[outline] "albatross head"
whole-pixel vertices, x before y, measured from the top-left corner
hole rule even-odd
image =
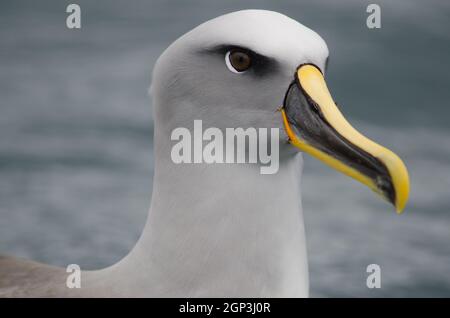
[[[151,90],[154,101],[154,112],[156,129],[162,129],[167,132],[177,127],[185,127],[195,119],[201,119],[212,127],[268,127],[280,128],[280,150],[289,153],[294,149],[311,155],[337,170],[361,182],[393,204],[398,212],[402,211],[408,198],[409,184],[406,167],[397,155],[360,134],[345,119],[332,99],[324,79],[329,52],[325,42],[318,34],[289,17],[275,12],[260,10],[246,10],[228,14],[209,21],[197,27],[174,42],[162,55],[155,66]]]

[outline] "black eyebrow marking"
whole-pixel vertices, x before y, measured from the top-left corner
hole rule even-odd
[[[328,69],[329,63],[329,56],[326,58],[325,67],[324,73],[326,73]]]
[[[244,52],[250,56],[252,64],[249,71],[253,73],[257,76],[263,76],[269,73],[276,71],[278,67],[278,62],[274,58],[263,55],[256,52],[252,50],[238,45],[228,44],[222,44],[202,50],[203,52],[211,54],[216,54],[220,55],[224,57],[227,52],[232,51],[239,51]]]

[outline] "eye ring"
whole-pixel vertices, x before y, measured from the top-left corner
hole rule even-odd
[[[225,56],[225,62],[228,68],[231,72],[236,73],[238,74],[243,73],[248,70],[251,66],[251,59],[249,55],[245,52],[237,50],[231,50],[233,51],[228,51]]]

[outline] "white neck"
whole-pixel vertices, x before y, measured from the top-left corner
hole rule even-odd
[[[170,159],[171,142],[165,133],[160,133],[155,128],[155,172],[151,208],[142,236],[131,253],[123,261],[104,271],[115,276],[115,286],[124,293],[138,296],[199,297],[285,297],[308,296],[308,272],[303,219],[300,196],[300,180],[302,164],[301,155],[280,156],[280,170],[274,175],[261,175],[258,165],[242,164],[173,164]]]

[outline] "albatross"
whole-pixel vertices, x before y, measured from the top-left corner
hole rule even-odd
[[[8,256],[0,257],[0,296],[93,297],[307,297],[309,293],[308,267],[301,197],[302,154],[306,153],[367,186],[393,205],[398,213],[403,210],[408,199],[409,185],[407,169],[399,157],[389,150],[363,136],[346,121],[331,96],[324,79],[329,53],[326,43],[317,33],[283,14],[262,10],[245,10],[227,14],[201,24],[172,43],[159,58],[154,68],[150,91],[153,103],[155,168],[151,206],[143,233],[130,253],[117,263],[105,269],[81,272],[81,288],[68,288],[66,282],[68,274],[65,269]],[[171,132],[178,127],[192,127],[194,121],[200,119],[206,127],[251,127],[280,129],[279,142],[279,170],[273,174],[261,174],[258,164],[182,164],[171,161]],[[333,200],[333,194],[324,194],[324,199]]]

